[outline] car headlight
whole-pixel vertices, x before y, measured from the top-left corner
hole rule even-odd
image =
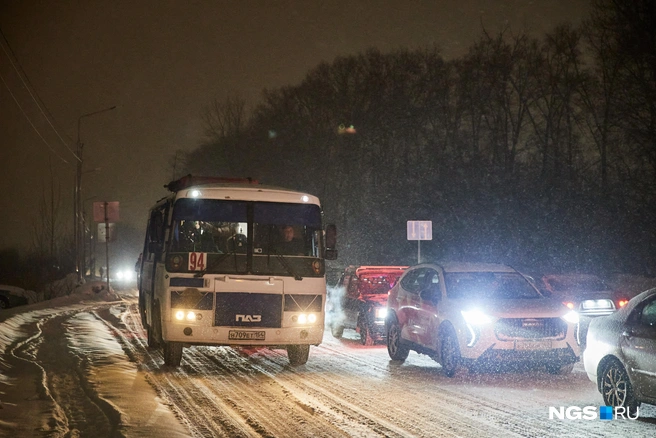
[[[375,315],[376,319],[385,319],[387,315],[387,308],[385,307],[380,307],[375,309]]]
[[[568,312],[564,315],[560,317],[569,323],[575,324],[579,323],[579,314],[573,310]]]
[[[493,318],[480,310],[477,309],[469,311],[460,311],[466,323],[473,326],[487,324],[492,322]]]

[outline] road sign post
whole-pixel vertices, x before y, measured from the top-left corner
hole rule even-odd
[[[432,221],[407,221],[407,240],[417,240],[418,244],[418,264],[421,263],[421,255],[420,242],[423,240],[432,240]]]
[[[94,202],[93,208],[94,216],[94,221],[99,222],[104,222],[106,253],[106,278],[107,290],[110,291],[110,275],[109,252],[109,242],[112,237],[110,222],[117,222],[119,219],[119,202],[108,202]]]

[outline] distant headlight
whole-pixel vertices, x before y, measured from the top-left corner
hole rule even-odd
[[[133,279],[134,271],[126,269],[122,270],[118,270],[116,274],[116,279],[121,280],[128,281]]]
[[[376,319],[385,319],[387,315],[387,308],[385,307],[380,307],[375,310],[375,315]]]
[[[577,312],[573,311],[569,311],[564,315],[561,318],[568,322],[573,324],[577,324],[579,321],[579,316]]]
[[[479,325],[487,324],[492,322],[493,318],[483,312],[479,310],[474,310],[470,311],[460,311],[466,323],[472,325],[472,326]]]

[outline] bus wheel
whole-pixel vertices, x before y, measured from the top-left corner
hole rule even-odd
[[[161,321],[158,308],[154,307],[152,311],[151,325],[146,326],[147,336],[147,343],[150,348],[157,348],[161,346]]]
[[[159,347],[159,343],[154,333],[154,331],[152,327],[151,326],[147,326],[147,341],[148,347],[153,348],[157,348]]]
[[[183,344],[180,342],[169,342],[164,342],[163,350],[164,356],[164,361],[165,365],[173,367],[178,367],[181,362],[183,348]]]
[[[288,345],[287,348],[288,358],[290,365],[295,366],[299,365],[303,365],[308,361],[310,345]]]

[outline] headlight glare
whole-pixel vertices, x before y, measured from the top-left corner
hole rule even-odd
[[[579,317],[578,313],[572,310],[568,312],[564,315],[561,318],[568,322],[573,324],[577,324],[579,321]]]
[[[460,311],[466,323],[474,326],[487,324],[492,322],[494,319],[480,310],[477,309],[469,311]]]

